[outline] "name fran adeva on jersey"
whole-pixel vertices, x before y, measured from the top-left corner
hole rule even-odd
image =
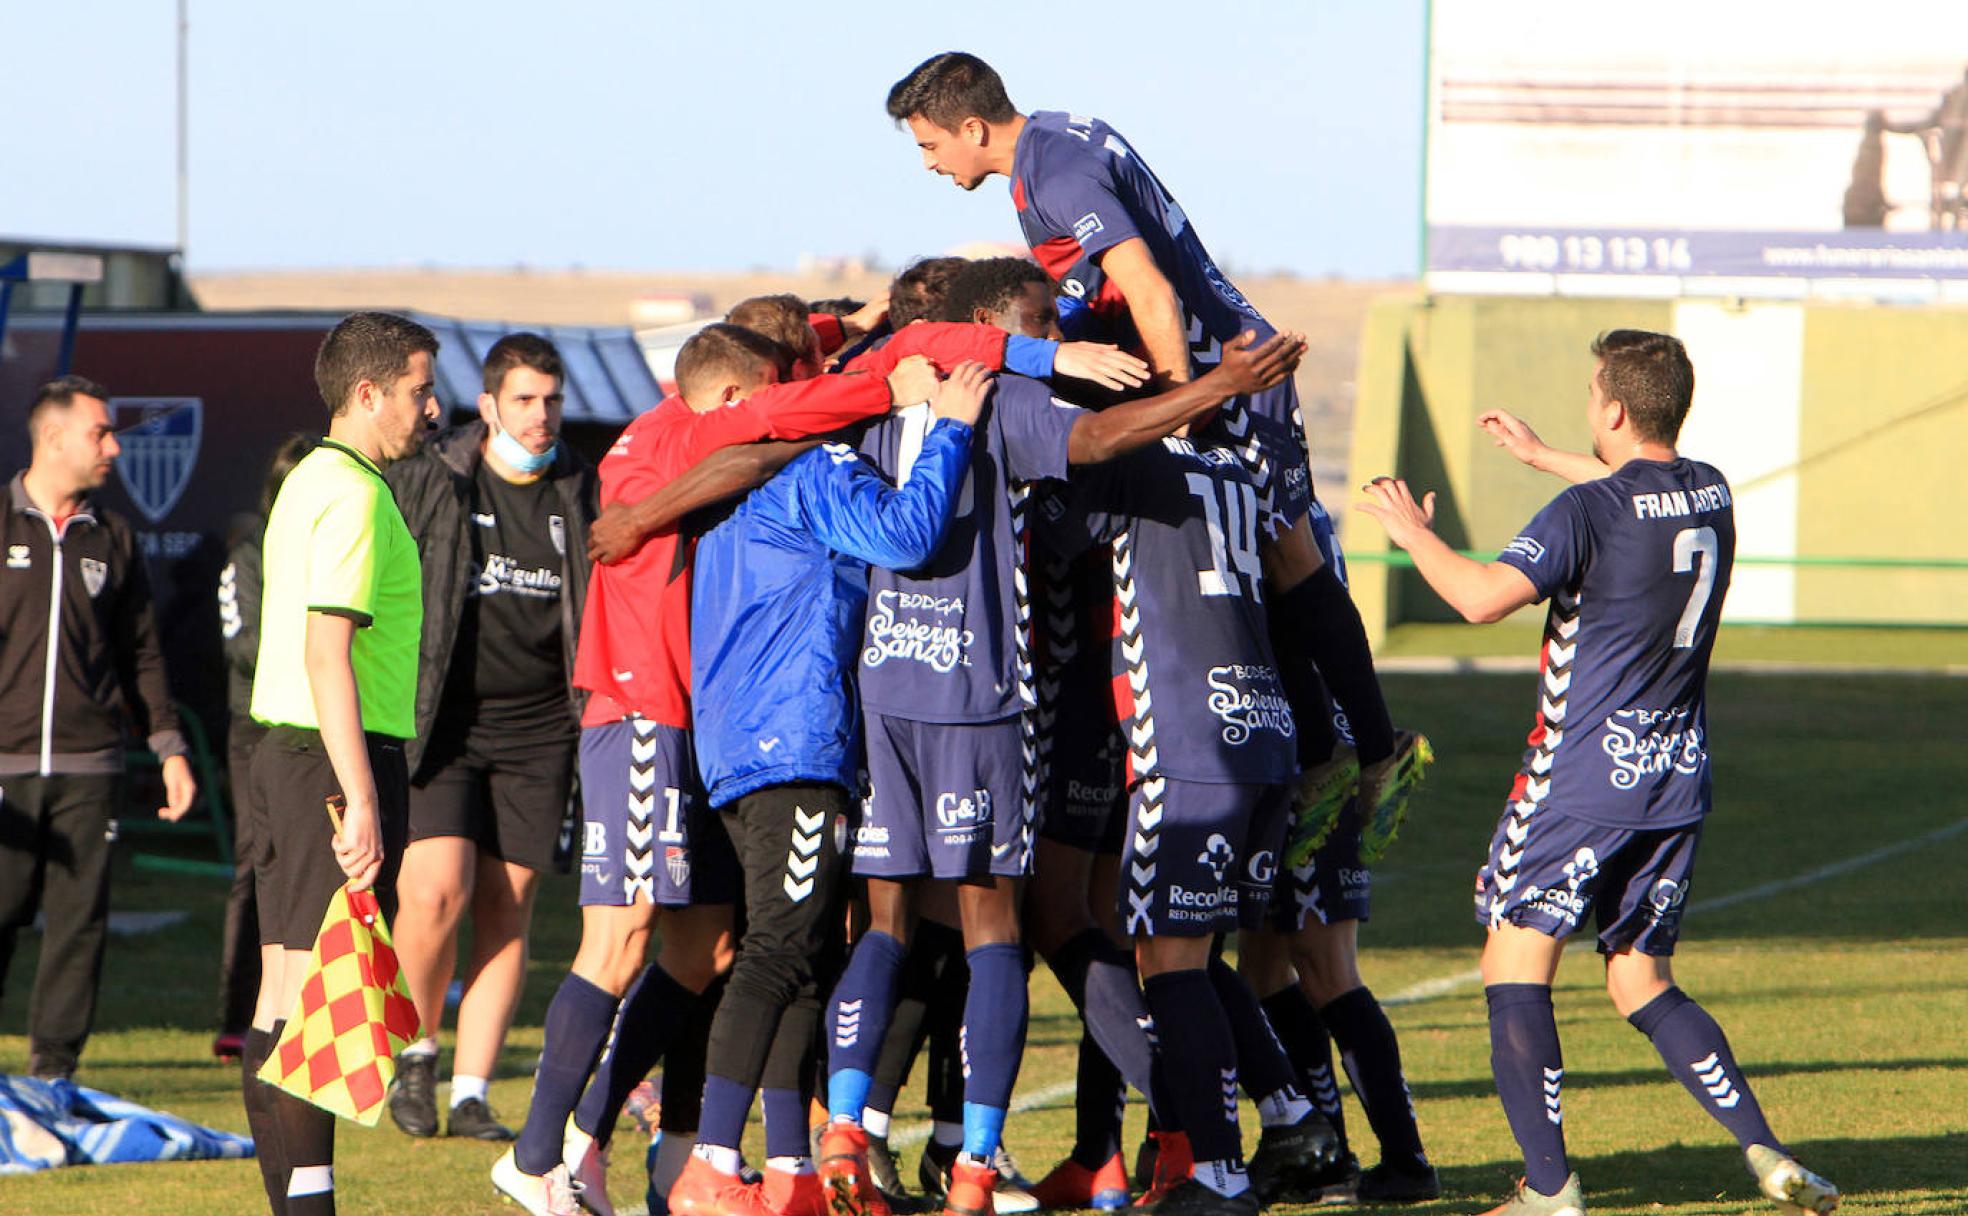
[[[1636,519],[1655,519],[1676,518],[1723,509],[1732,505],[1732,497],[1727,486],[1721,483],[1713,483],[1690,489],[1639,493],[1631,496],[1632,508]]]

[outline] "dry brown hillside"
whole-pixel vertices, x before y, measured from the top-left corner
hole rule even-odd
[[[403,308],[469,318],[493,318],[539,325],[628,325],[631,301],[644,296],[702,296],[719,313],[747,295],[787,291],[808,299],[869,295],[885,284],[886,275],[870,273],[825,276],[788,273],[693,274],[689,273],[432,269],[230,273],[193,276],[192,287],[202,306],[213,310]],[[1274,324],[1306,332],[1312,346],[1297,379],[1314,448],[1314,473],[1325,486],[1344,474],[1360,334],[1367,307],[1376,296],[1406,289],[1397,283],[1243,277],[1239,285]]]

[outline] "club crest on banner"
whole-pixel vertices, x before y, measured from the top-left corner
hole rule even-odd
[[[107,403],[122,450],[114,466],[131,500],[153,525],[161,523],[182,497],[196,465],[202,437],[202,399],[194,397],[114,397]]]

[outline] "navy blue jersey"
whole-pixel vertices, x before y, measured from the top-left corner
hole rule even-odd
[[[1258,545],[1261,505],[1249,472],[1233,449],[1172,437],[1106,464],[1076,470],[1067,495],[1040,525],[1048,544],[1068,555],[1089,544],[1107,540],[1113,547],[1114,624],[1110,655],[1115,700],[1129,744],[1130,780],[1159,775],[1200,782],[1262,785],[1288,780],[1295,774],[1295,725],[1268,640]]]
[[[1698,821],[1711,802],[1705,699],[1706,676],[1736,549],[1732,497],[1724,476],[1712,466],[1684,458],[1668,462],[1632,460],[1606,478],[1570,487],[1550,503],[1505,548],[1499,560],[1522,572],[1551,604],[1541,654],[1539,712],[1511,799],[1521,807],[1546,805],[1593,824],[1617,828],[1666,828]]]
[[[862,701],[871,710],[896,718],[939,723],[974,723],[1004,719],[1020,712],[1033,698],[1030,664],[1030,605],[1024,582],[1025,482],[1067,476],[1069,434],[1085,410],[1054,398],[1043,382],[1001,373],[995,380],[976,428],[970,462],[947,538],[930,562],[909,571],[873,569],[859,672]],[[905,485],[931,415],[925,405],[901,411],[870,428],[861,450],[899,485]]]
[[[1030,114],[1015,146],[1011,190],[1024,234],[1036,258],[1061,288],[1061,323],[1071,336],[1132,344],[1134,334],[1125,301],[1096,264],[1103,253],[1131,238],[1141,238],[1181,302],[1189,335],[1193,370],[1199,373],[1219,362],[1221,344],[1246,329],[1256,329],[1260,341],[1275,332],[1216,265],[1177,202],[1126,140],[1104,121],[1058,112]]]

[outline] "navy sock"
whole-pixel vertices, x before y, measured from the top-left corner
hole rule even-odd
[[[808,1134],[806,1101],[798,1090],[768,1087],[761,1090],[761,1106],[765,1124],[766,1155],[770,1158],[811,1156],[812,1149]]]
[[[1218,956],[1211,959],[1207,973],[1231,1028],[1235,1044],[1237,1063],[1245,1090],[1262,1106],[1268,1103],[1297,1103],[1300,1118],[1309,1107],[1296,1087],[1296,1076],[1284,1049],[1274,1032],[1249,986],[1234,968]],[[1268,1124],[1276,1121],[1275,1117],[1264,1120]]]
[[[864,934],[855,945],[829,1004],[829,1111],[832,1116],[860,1120],[879,1058],[895,995],[896,981],[904,960],[904,948],[894,937],[876,930]]]
[[[1153,1101],[1153,1054],[1143,1027],[1148,1015],[1130,958],[1098,928],[1088,928],[1068,941],[1048,961],[1061,985],[1080,1010],[1087,1029],[1125,1083]]]
[[[1121,1075],[1089,1033],[1083,1033],[1078,1050],[1075,1101],[1075,1137],[1071,1154],[1072,1161],[1090,1170],[1096,1170],[1120,1150],[1125,1091]]]
[[[1304,1092],[1316,1109],[1334,1128],[1342,1156],[1349,1150],[1344,1119],[1344,1109],[1334,1070],[1332,1043],[1326,1027],[1309,999],[1295,982],[1260,1001],[1268,1020],[1284,1045]]]
[[[1348,991],[1327,1004],[1318,1014],[1339,1046],[1343,1064],[1381,1148],[1381,1163],[1399,1166],[1425,1167],[1427,1163],[1403,1071],[1397,1037],[1381,1006],[1365,986]]]
[[[661,1130],[695,1133],[700,1117],[709,1035],[729,979],[720,975],[701,995],[686,1027],[665,1053],[661,1078],[660,1109]]]
[[[1358,609],[1330,565],[1324,565],[1311,576],[1282,593],[1278,617],[1294,621],[1300,626],[1298,635],[1332,695],[1346,715],[1361,764],[1371,764],[1393,753],[1393,726],[1373,664],[1370,647]]]
[[[614,995],[571,972],[562,982],[549,1005],[544,1022],[543,1047],[527,1117],[514,1149],[516,1163],[523,1172],[542,1177],[561,1161],[566,1120],[577,1103],[609,1033],[618,1003]]]
[[[1733,1055],[1722,1029],[1699,1004],[1677,987],[1671,987],[1628,1018],[1634,1027],[1649,1037],[1669,1069],[1711,1116],[1733,1135],[1744,1149],[1760,1144],[1783,1151]]]
[[[698,1123],[697,1143],[736,1150],[740,1148],[744,1125],[752,1103],[754,1090],[738,1082],[713,1073],[707,1075],[704,1086],[702,1106]]]
[[[1143,985],[1145,1000],[1154,1017],[1159,1046],[1157,1055],[1168,1087],[1168,1105],[1187,1132],[1196,1161],[1241,1161],[1241,1138],[1237,1121],[1237,1063],[1231,1026],[1209,977],[1203,969],[1169,971],[1146,979]]]
[[[686,1031],[701,998],[666,973],[659,964],[649,964],[624,996],[619,1009],[613,1041],[599,1061],[575,1113],[575,1124],[605,1146],[610,1141],[616,1120],[630,1092],[642,1081],[665,1053],[671,1042]]]
[[[966,1079],[964,1104],[965,1150],[974,1157],[989,1158],[996,1152],[1024,1048],[1029,1011],[1027,979],[1023,950],[1017,943],[985,944],[965,953],[971,979],[965,1005],[960,1039]]]
[[[1562,1188],[1570,1174],[1562,1127],[1561,1095],[1563,1064],[1549,985],[1514,983],[1486,986],[1485,993],[1488,1006],[1493,1075],[1510,1127],[1524,1154],[1527,1184],[1541,1194],[1552,1195]]]

